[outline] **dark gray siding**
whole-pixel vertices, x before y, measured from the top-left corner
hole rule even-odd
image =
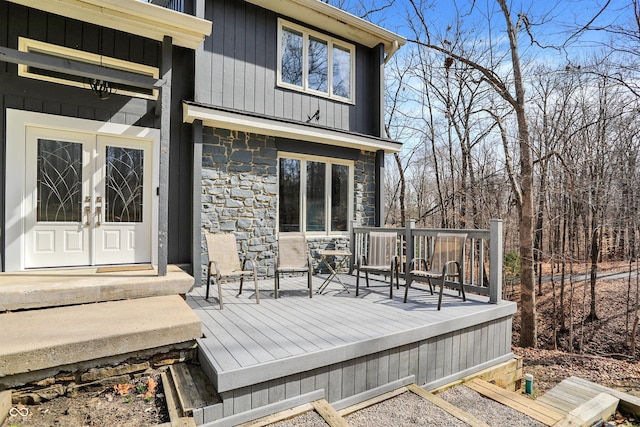
[[[318,125],[376,136],[380,136],[380,107],[379,96],[380,48],[371,49],[356,44],[356,94],[355,105],[277,87],[277,14],[240,0],[207,0],[205,18],[214,22],[212,35],[205,40],[204,50],[199,52],[200,57],[197,61],[196,89],[195,100],[202,103],[231,109],[304,122],[319,109],[320,117]],[[325,33],[320,29],[313,29]]]
[[[0,220],[3,225],[2,236],[4,236],[5,188],[5,171],[5,163],[6,139],[6,109],[9,108],[125,124],[159,128],[159,119],[154,112],[156,102],[114,94],[109,100],[101,100],[89,90],[18,77],[16,65],[0,62],[0,188],[2,194],[0,201]],[[33,39],[152,66],[158,66],[160,57],[160,46],[159,42],[69,19],[0,0],[0,46],[17,49],[19,35]],[[170,157],[169,263],[190,262],[190,202],[191,146],[187,143],[190,139],[190,127],[182,124],[181,99],[193,97],[193,52],[179,48],[174,48],[174,74]]]

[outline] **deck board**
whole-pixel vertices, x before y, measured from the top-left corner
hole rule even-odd
[[[394,291],[394,299],[388,297],[389,285],[372,275],[370,288],[362,287],[359,297],[355,296],[355,276],[344,274],[340,277],[352,292],[346,293],[340,285],[333,283],[321,294],[315,292],[326,276],[314,275],[314,297],[309,299],[305,277],[283,277],[280,282],[279,299],[274,298],[273,279],[259,281],[260,304],[256,304],[253,286],[246,285],[242,294],[238,294],[238,283],[223,283],[224,310],[219,309],[215,286],[211,286],[214,296],[204,301],[204,287],[195,288],[187,297],[187,301],[202,320],[205,337],[202,341],[217,377],[220,390],[250,383],[241,376],[256,376],[269,381],[272,370],[283,374],[289,369],[314,369],[373,353],[390,350],[387,356],[389,363],[383,376],[390,381],[407,375],[419,361],[419,352],[445,351],[452,356],[463,353],[471,348],[489,352],[488,338],[479,329],[476,346],[468,336],[463,343],[454,335],[447,339],[446,348],[434,348],[406,347],[415,342],[455,331],[507,315],[515,310],[512,303],[489,304],[486,296],[468,295],[466,303],[452,290],[445,289],[441,311],[437,310],[438,293],[431,295],[428,289],[410,288],[408,303],[403,303],[404,287]],[[332,370],[327,371],[329,394],[336,388],[360,390],[377,381],[372,375],[362,375],[368,368],[364,365],[354,367],[354,376],[332,379]],[[471,367],[465,361],[443,364],[442,358],[438,358],[437,375],[452,374],[462,366]],[[411,354],[399,353],[391,349],[405,346]],[[347,375],[351,368],[345,364],[344,371]]]

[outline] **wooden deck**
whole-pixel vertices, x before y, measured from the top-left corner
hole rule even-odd
[[[620,407],[625,413],[634,414],[640,413],[640,398],[621,391],[609,388],[578,377],[570,377],[565,379],[542,396],[535,400],[538,402],[556,411],[567,414],[584,405],[602,393],[608,394],[618,399]]]
[[[281,280],[280,299],[273,299],[273,279],[260,282],[260,304],[255,303],[253,283],[246,284],[242,295],[237,295],[238,283],[228,283],[223,286],[224,310],[220,310],[215,296],[206,301],[204,297],[204,287],[197,288],[187,296],[187,301],[202,320],[204,338],[199,341],[201,363],[223,399],[223,404],[195,414],[203,423],[250,411],[260,416],[259,408],[322,391],[324,397],[339,409],[387,388],[413,382],[433,388],[511,358],[511,317],[517,308],[513,302],[488,303],[488,297],[468,295],[465,303],[454,291],[445,290],[442,311],[437,311],[437,294],[432,296],[425,287],[410,288],[409,303],[403,304],[404,290],[402,280],[400,290],[394,289],[394,299],[388,297],[388,282],[373,278],[369,290],[361,283],[361,294],[355,298],[355,276],[340,275],[351,291],[347,293],[339,283],[331,283],[323,294],[315,294],[326,275],[314,275],[314,296],[308,299],[305,277],[292,277]]]

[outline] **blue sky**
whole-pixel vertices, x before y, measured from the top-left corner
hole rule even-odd
[[[513,14],[525,13],[532,24],[532,32],[541,45],[559,45],[564,43],[574,31],[590,22],[602,9],[607,2],[603,0],[516,0],[509,2]],[[464,16],[464,26],[481,34],[488,31],[488,23],[487,16],[492,16],[495,31],[504,30],[503,19],[499,14],[499,8],[495,0],[480,0],[473,2],[466,0],[415,0],[416,3],[422,3],[427,11],[425,15],[430,26],[437,32],[442,32],[449,26],[453,26],[457,15]],[[415,36],[407,24],[407,17],[414,12],[409,0],[395,0],[392,8],[385,9],[373,15],[368,19],[411,40]],[[606,8],[593,22],[593,26],[624,25],[634,18],[630,0],[611,0]],[[571,38],[571,48],[591,49],[607,36],[602,32],[591,31],[583,34],[578,38]],[[344,8],[358,15],[362,13],[359,9],[361,3],[366,3],[368,7],[378,7],[389,2],[391,0],[330,0],[334,5],[342,3]],[[523,39],[521,43],[529,41]]]

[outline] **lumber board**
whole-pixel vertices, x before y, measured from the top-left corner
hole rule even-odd
[[[414,393],[444,410],[453,416],[473,427],[489,427],[488,424],[478,419],[474,416],[458,408],[450,403],[426,390],[423,389],[415,384],[407,386],[408,390]]]
[[[510,407],[532,418],[537,420],[546,425],[551,426],[565,417],[565,414],[555,411],[548,407],[544,406],[529,398],[523,396],[517,393],[506,390],[485,381],[479,379],[475,379],[465,384],[468,387],[476,391],[484,396]]]
[[[0,392],[0,425],[3,423],[9,412],[11,408],[12,400],[12,391],[10,390]]]
[[[614,414],[619,403],[619,399],[606,393],[600,393],[595,397],[572,410],[565,418],[554,425],[554,427],[588,427],[593,425],[600,420],[606,421]]]
[[[404,393],[408,391],[407,387],[401,387],[391,391],[377,396],[354,405],[338,410],[338,414],[343,417],[344,417],[355,412],[373,405],[392,398]]]
[[[195,420],[191,417],[182,417],[178,405],[176,392],[173,384],[166,372],[162,372],[161,376],[167,408],[172,427],[196,427]]]
[[[536,402],[553,410],[557,412],[567,414],[576,407],[570,403],[563,400],[558,399],[552,396],[548,396],[546,394],[536,399]]]
[[[236,427],[262,427],[300,415],[315,409],[311,403],[307,403],[277,413],[260,418],[256,420],[241,424]]]
[[[349,425],[345,419],[324,399],[320,399],[312,402],[314,409],[322,416],[329,426],[334,427],[349,427]]]

